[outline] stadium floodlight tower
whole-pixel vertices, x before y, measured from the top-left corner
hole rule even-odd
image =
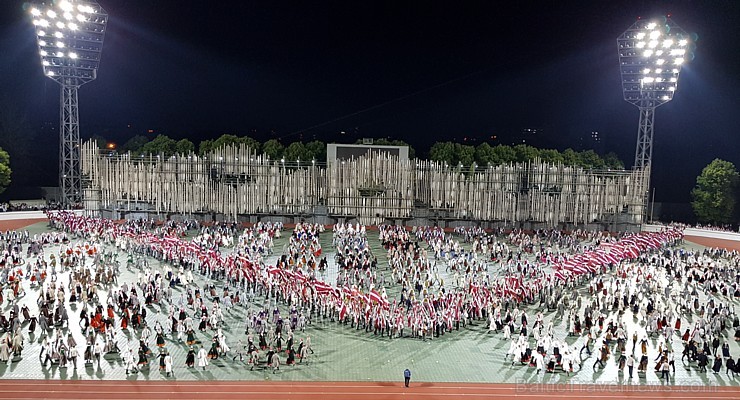
[[[638,107],[640,111],[638,135],[635,157],[635,167],[642,169],[651,166],[653,142],[654,112],[657,107],[672,100],[678,84],[679,73],[684,62],[692,56],[689,50],[690,44],[688,35],[667,17],[649,20],[638,20],[618,38],[618,49],[624,99]]]
[[[60,132],[59,175],[61,199],[65,206],[70,206],[81,201],[80,144],[78,102],[78,88],[84,84],[96,79],[102,52],[104,38],[108,17],[106,12],[97,2],[86,0],[59,0],[31,5],[30,11],[36,32],[38,47],[44,74],[61,86],[60,111]]]

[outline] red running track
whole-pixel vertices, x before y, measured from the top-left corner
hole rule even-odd
[[[557,385],[436,383],[412,382],[411,388],[404,388],[402,382],[301,382],[201,381],[177,382],[155,381],[143,382],[121,381],[62,381],[0,380],[0,399],[153,399],[196,399],[200,400],[221,399],[263,399],[267,400],[288,399],[334,400],[357,399],[379,400],[392,399],[416,400],[429,399],[480,399],[503,398],[542,399],[554,400],[561,399],[575,400],[580,399],[629,399],[636,400],[673,399],[694,400],[717,399],[727,400],[740,398],[740,387],[649,385]]]

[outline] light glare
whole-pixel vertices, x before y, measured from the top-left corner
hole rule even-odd
[[[55,11],[51,10],[48,10],[47,12],[47,16],[50,18],[56,18],[57,15]]]
[[[682,46],[686,46],[687,44],[687,40],[683,39],[679,41],[679,45]]]
[[[651,30],[655,28],[656,24],[657,23],[652,22],[650,23],[645,27],[649,30]]]
[[[71,20],[75,17],[69,12],[65,12],[63,15],[65,19],[70,20]]]
[[[68,28],[73,31],[76,31],[78,29],[78,25],[75,23],[71,23],[73,22],[69,23],[68,24]]]
[[[640,40],[644,38],[645,36],[645,32],[639,32],[638,34],[637,32],[636,39]]]
[[[641,41],[636,44],[637,49],[638,48],[642,48],[644,47],[646,43],[643,41]]]
[[[33,16],[40,16],[41,14],[41,12],[36,8],[32,8],[31,11],[30,11]]]
[[[73,10],[73,8],[72,4],[68,1],[65,0],[61,2],[60,1],[59,8],[65,11],[69,11]]]
[[[668,39],[663,42],[663,47],[666,48],[670,48],[673,44],[673,40],[669,39]]]
[[[646,57],[650,57],[653,53],[653,51],[651,50],[645,50],[643,54],[645,58]]]
[[[82,22],[86,21],[86,17],[82,14],[78,14],[76,17],[78,21]]]
[[[650,39],[652,39],[654,40],[660,37],[661,36],[661,32],[656,30],[650,33]]]
[[[684,49],[672,49],[670,53],[671,56],[680,56],[685,54],[686,50]]]
[[[680,65],[684,62],[684,58],[677,58],[674,60],[674,64],[676,65]]]
[[[42,20],[39,20],[38,25],[45,28],[49,26],[49,24],[48,20],[44,19],[40,19]]]
[[[653,48],[657,47],[658,43],[658,41],[656,40],[651,40],[648,45],[651,48]]]

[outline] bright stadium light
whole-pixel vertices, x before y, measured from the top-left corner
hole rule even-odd
[[[635,157],[635,167],[644,168],[651,164],[652,153],[654,112],[657,107],[671,100],[675,92],[681,67],[687,60],[693,57],[686,49],[691,39],[685,32],[667,17],[653,20],[638,20],[617,39],[623,92],[624,99],[640,109],[638,136]]]
[[[102,52],[104,38],[108,20],[107,12],[94,0],[62,0],[33,5],[30,12],[36,32],[43,74],[61,85],[60,123],[60,161],[59,172],[61,201],[67,206],[78,203],[81,199],[80,152],[78,97],[78,87],[96,79]],[[55,30],[51,34],[43,29],[50,27]]]

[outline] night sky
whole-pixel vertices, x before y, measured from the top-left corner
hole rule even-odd
[[[616,152],[629,166],[633,164],[639,111],[622,99],[616,38],[637,19],[670,14],[675,23],[698,36],[695,59],[683,67],[675,99],[656,110],[653,182],[657,201],[686,202],[700,170],[715,157],[726,159],[740,167],[740,37],[736,23],[740,20],[740,2],[731,0],[662,2],[656,1],[514,1],[510,2],[356,1],[335,2],[241,1],[98,0],[110,16],[98,79],[80,89],[81,137],[100,135],[120,143],[137,134],[166,134],[174,138],[188,138],[195,142],[227,133],[251,136],[262,141],[278,137],[286,144],[298,139],[349,142],[365,137],[401,139],[413,144],[422,157],[434,141],[457,141],[475,145],[483,141],[509,144],[523,128],[541,129],[537,144],[562,150],[580,145],[579,139],[596,130],[604,137],[604,150]],[[35,132],[33,157],[39,161],[33,171],[15,171],[15,178],[53,186],[57,179],[59,87],[42,75],[33,28],[21,1],[6,0],[0,6],[0,89],[28,119]]]

